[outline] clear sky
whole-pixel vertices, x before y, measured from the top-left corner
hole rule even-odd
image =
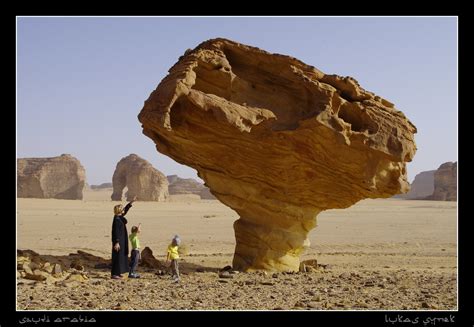
[[[150,162],[166,175],[175,174],[187,178],[198,178],[195,170],[179,164],[157,152],[151,139],[143,135],[137,116],[149,95],[166,75],[168,70],[186,50],[210,38],[223,37],[272,52],[293,56],[325,73],[354,77],[362,87],[393,102],[417,127],[418,132],[415,136],[418,150],[413,161],[408,164],[408,176],[410,181],[421,171],[436,169],[441,164],[447,161],[457,161],[457,122],[458,116],[457,85],[457,17],[17,17],[17,157],[50,157],[68,153],[79,159],[86,170],[88,184],[111,182],[117,161],[131,153],[135,153]]]

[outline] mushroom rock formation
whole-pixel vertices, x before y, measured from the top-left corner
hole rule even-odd
[[[79,160],[68,154],[63,154],[59,157],[39,158],[21,158],[17,159],[17,196],[20,198],[48,198],[61,199],[82,200],[86,177],[84,169]]]
[[[111,197],[113,201],[121,201],[123,189],[127,186],[128,190],[126,196],[127,201],[131,201],[136,195],[139,201],[166,201],[169,195],[168,190],[168,182],[164,174],[157,170],[148,162],[135,154],[130,154],[130,155],[121,159],[118,163],[115,170],[112,181],[113,189],[113,193]]]
[[[406,162],[411,161],[416,151],[414,136],[416,128],[392,103],[361,88],[354,78],[328,75],[292,57],[272,53],[224,39],[212,39],[183,54],[146,101],[138,117],[143,129],[143,133],[154,141],[158,151],[169,156],[178,162],[195,168],[217,199],[235,210],[241,216],[234,224],[236,244],[232,268],[244,271],[254,270],[299,271],[299,256],[309,244],[307,237],[310,230],[316,226],[316,216],[323,210],[348,207],[365,198],[384,198],[408,191],[409,187],[406,177]]]
[[[449,201],[457,201],[457,162],[446,162],[441,165],[434,173],[434,190],[432,195],[426,198],[430,200]]]

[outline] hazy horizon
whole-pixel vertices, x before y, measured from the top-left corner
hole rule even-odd
[[[421,171],[436,170],[443,162],[457,162],[457,84],[458,72],[457,17],[17,17],[17,158],[42,157],[53,157],[68,153],[80,160],[86,171],[86,181],[90,186],[110,182],[118,161],[132,152],[148,161],[165,175],[177,175],[183,178],[198,178],[195,170],[177,163],[156,151],[153,141],[144,135],[137,117],[145,101],[185,50],[211,38],[222,37],[269,51],[295,57],[325,73],[354,77],[364,89],[373,92],[395,104],[418,129],[415,139],[418,150],[412,162],[407,164],[409,182]]]

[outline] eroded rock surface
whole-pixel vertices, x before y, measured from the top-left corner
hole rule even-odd
[[[46,198],[63,199],[82,200],[86,177],[84,169],[79,160],[68,154],[64,154],[58,157],[40,158],[21,158],[17,159],[17,196],[21,198]]]
[[[241,217],[234,223],[236,246],[233,262],[234,269],[247,271],[256,269],[298,271],[300,255],[308,244],[307,235],[316,225],[316,216],[323,210],[348,207],[362,199],[387,197],[408,191],[405,164],[413,159],[416,149],[414,139],[415,127],[392,103],[363,89],[353,78],[328,75],[292,57],[272,53],[224,39],[214,39],[205,42],[182,56],[146,101],[138,117],[142,125],[144,134],[153,139],[159,152],[166,154],[178,162],[195,168],[217,199],[234,209]]]
[[[446,162],[439,167],[434,174],[434,190],[432,195],[427,198],[431,200],[446,201],[457,201],[457,162]]]
[[[113,193],[111,197],[113,201],[121,201],[124,188],[127,187],[128,191],[125,194],[127,201],[131,201],[136,195],[139,201],[166,201],[169,195],[168,190],[168,181],[164,174],[157,170],[148,162],[135,154],[130,154],[130,155],[121,159],[117,165],[113,177]]]

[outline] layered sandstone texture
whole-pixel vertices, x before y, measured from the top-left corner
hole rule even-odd
[[[194,179],[190,178],[185,179],[181,178],[176,175],[169,175],[167,177],[169,184],[169,195],[188,194],[194,194],[199,196],[203,199],[216,199],[210,192],[208,188]]]
[[[441,165],[436,171],[434,175],[434,190],[432,195],[428,199],[432,200],[445,201],[457,201],[457,162],[446,162]]]
[[[195,168],[217,199],[235,210],[241,216],[234,224],[236,245],[233,262],[234,269],[246,271],[259,269],[285,271],[298,271],[301,252],[309,245],[307,235],[316,225],[316,216],[323,210],[348,207],[365,198],[383,198],[408,191],[405,164],[413,159],[416,149],[414,139],[415,127],[392,103],[361,88],[354,78],[326,74],[292,57],[272,53],[224,39],[213,39],[202,43],[193,50],[187,50],[146,101],[138,117],[144,133],[155,142],[157,150],[178,162]]]
[[[126,186],[127,187],[127,191],[125,195],[127,201],[131,201],[136,196],[139,201],[165,201],[169,198],[168,187],[168,182],[166,176],[156,169],[147,161],[135,154],[130,154],[130,155],[121,159],[118,163],[114,172],[112,181],[113,189],[113,193],[111,197],[113,201],[121,201],[123,192]]]
[[[79,160],[68,154],[62,154],[61,156],[45,158],[21,158],[17,159],[17,196],[20,198],[48,198],[61,199],[82,200],[86,177],[84,169]]]

